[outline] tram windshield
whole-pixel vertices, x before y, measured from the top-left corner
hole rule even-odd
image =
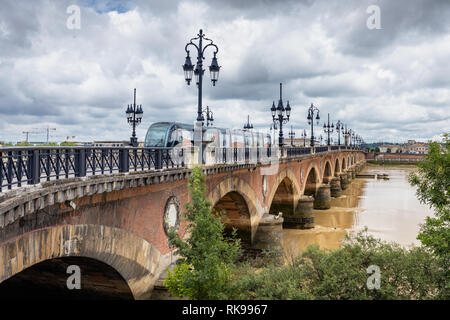
[[[170,125],[171,124],[163,123],[155,123],[148,129],[145,140],[145,146],[148,147],[165,147],[165,144],[166,134]]]

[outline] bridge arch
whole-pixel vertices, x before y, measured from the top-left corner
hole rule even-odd
[[[241,240],[241,245],[245,246],[250,246],[252,241],[251,226],[251,219],[249,209],[245,199],[238,191],[230,191],[219,200],[213,207],[213,212],[217,214],[222,214],[221,217],[225,227],[225,232],[227,236],[230,236],[233,228],[237,228],[237,235]]]
[[[326,159],[324,163],[325,163],[324,168],[322,174],[322,179],[323,183],[327,183],[331,181],[333,176],[333,172],[332,165],[330,159]]]
[[[341,169],[342,167],[341,172],[342,172],[346,169],[347,169],[346,157],[344,157],[346,156],[342,157],[341,165],[342,163]]]
[[[210,190],[207,196],[208,201],[210,201],[213,209],[217,212],[225,211],[227,215],[223,217],[226,227],[226,231],[229,231],[232,227],[236,227],[238,230],[238,235],[245,245],[252,242],[256,231],[255,224],[257,224],[258,220],[262,215],[256,206],[257,196],[255,192],[248,183],[243,180],[236,177],[228,177]]]
[[[122,276],[113,268],[105,263],[95,259],[78,256],[53,258],[39,262],[17,273],[0,284],[0,297],[4,299],[23,299],[68,300],[133,300],[133,295],[128,284]],[[76,284],[74,277],[79,271],[79,289],[71,290],[67,287],[67,281],[71,284]]]
[[[269,195],[267,203],[269,204],[269,208],[271,207],[278,191],[282,191],[278,189],[283,185],[281,184],[287,184],[291,190],[289,191],[292,195],[294,202],[300,198],[301,190],[300,184],[298,183],[299,179],[295,175],[289,168],[284,170],[280,171],[277,177],[272,186],[271,191]]]
[[[37,230],[0,245],[0,256],[5,258],[1,261],[0,274],[0,287],[10,279],[29,268],[37,267],[41,263],[47,263],[56,259],[63,262],[69,258],[81,258],[77,261],[96,261],[112,273],[116,272],[117,279],[124,279],[120,286],[126,292],[125,282],[134,299],[148,299],[151,295],[154,283],[162,270],[161,261],[165,259],[153,245],[133,233],[121,229],[98,225],[86,224],[84,225],[68,225],[51,227]]]
[[[305,176],[304,182],[303,185],[303,194],[306,195],[311,196],[315,196],[317,190],[320,185],[320,177],[319,172],[320,172],[316,164],[310,164],[310,165]]]
[[[337,157],[336,157],[334,169],[334,175],[337,176],[339,172],[340,173],[341,171],[341,167],[339,162],[339,158]]]

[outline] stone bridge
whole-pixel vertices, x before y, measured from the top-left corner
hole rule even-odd
[[[76,295],[83,291],[83,298],[115,298],[146,299],[151,297],[153,286],[160,275],[175,259],[168,244],[167,231],[169,227],[177,227],[180,235],[184,235],[187,223],[181,219],[183,209],[190,200],[187,185],[191,170],[187,168],[168,169],[96,175],[55,180],[15,189],[0,194],[0,296],[21,297],[34,294],[39,298],[41,288],[47,288],[57,297],[64,294]],[[216,212],[226,211],[223,218],[228,230],[235,226],[243,245],[252,248],[269,248],[279,245],[281,228],[314,228],[313,207],[317,209],[330,209],[330,196],[338,196],[365,163],[364,153],[359,150],[333,150],[329,148],[324,152],[280,158],[276,165],[246,164],[222,164],[203,167],[207,186],[207,196]],[[68,290],[66,285],[68,265],[80,266],[82,290]]]

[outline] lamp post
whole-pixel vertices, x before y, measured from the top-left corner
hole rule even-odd
[[[277,125],[277,121],[279,125],[279,146],[281,149],[284,143],[283,136],[283,132],[282,128],[283,124],[286,124],[289,120],[291,109],[290,105],[288,100],[287,102],[286,109],[283,105],[282,98],[282,83],[280,83],[280,98],[278,103],[278,107],[276,109],[275,107],[274,100],[271,110],[273,121],[276,129]]]
[[[330,126],[330,122],[329,113],[328,114],[328,123],[326,124],[324,123],[323,129],[324,127],[324,132],[327,133],[328,136],[327,141],[327,145],[329,146],[331,144],[330,135],[334,130],[334,125],[332,122]]]
[[[192,38],[189,43],[186,44],[185,49],[187,54],[184,66],[182,66],[185,74],[185,80],[189,86],[192,79],[192,74],[194,73],[196,79],[196,83],[198,87],[198,102],[197,121],[204,121],[202,106],[202,81],[204,72],[203,65],[204,56],[205,50],[209,47],[214,47],[215,49],[211,64],[209,67],[211,79],[214,87],[218,79],[220,67],[217,61],[216,55],[218,52],[218,48],[213,42],[213,41],[205,37],[201,28],[196,38]],[[195,69],[191,62],[189,46],[193,46],[197,51],[197,63]],[[203,40],[209,41],[210,43],[203,47]],[[198,45],[193,42],[194,40],[198,40]]]
[[[316,107],[311,103],[311,105],[309,109],[308,110],[308,117],[307,115],[308,124],[311,125],[311,135],[310,140],[311,138],[310,144],[312,148],[314,145],[314,130],[313,132],[314,123],[313,125],[314,119],[314,115],[316,112],[316,120],[318,125],[319,123],[320,117],[319,112],[320,112],[318,108]]]
[[[343,130],[344,144],[346,146],[348,146],[349,142],[348,140],[350,139],[348,137],[351,130],[347,130],[347,125],[345,125],[345,130]]]
[[[343,122],[342,124],[340,120],[338,120],[336,124],[336,131],[338,134],[338,144],[340,147],[340,134],[342,130],[343,132]]]
[[[244,130],[248,130],[253,129],[253,125],[251,123],[250,125],[249,118],[249,114],[248,116],[248,120],[246,124],[244,124]]]
[[[206,110],[202,110],[202,118],[204,119],[203,115],[207,116],[206,117],[207,122],[207,126],[212,126],[213,121],[214,121],[213,117],[213,113],[212,112],[209,108],[207,105]],[[202,120],[202,125],[203,127],[204,123]]]
[[[347,134],[349,142],[349,146],[352,147],[352,136],[353,132],[352,129],[349,129],[347,132]]]
[[[304,147],[306,147],[306,140],[307,134],[305,128],[301,134],[302,139],[303,137],[304,143]]]
[[[290,129],[289,136],[291,141],[291,145],[292,147],[294,146],[293,141],[294,136],[295,138],[295,132],[293,132],[293,128],[291,125],[291,131]]]
[[[133,128],[132,132],[132,136],[130,138],[130,145],[134,147],[138,147],[138,143],[136,135],[136,126],[140,124],[143,114],[142,105],[136,105],[136,88],[134,88],[134,101],[132,105],[128,105],[126,112],[128,125],[129,124]]]

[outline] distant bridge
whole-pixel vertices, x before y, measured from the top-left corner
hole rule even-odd
[[[40,147],[36,148],[0,148],[0,296],[21,297],[40,293],[43,288],[57,297],[61,295],[143,299],[151,297],[153,286],[160,275],[175,259],[168,245],[167,230],[174,226],[182,236],[186,229],[186,222],[181,219],[182,210],[190,200],[187,183],[197,156],[194,149],[178,151],[166,148],[90,147]],[[224,222],[228,231],[235,226],[244,246],[251,248],[272,248],[280,245],[282,228],[314,228],[313,208],[329,209],[331,196],[338,196],[365,163],[364,153],[360,150],[344,146],[325,147],[271,149],[257,148],[217,148],[205,151],[203,171],[206,176],[207,196],[216,212],[225,211]],[[80,265],[82,276],[82,290],[69,290],[65,287],[67,276],[66,270],[69,265]],[[276,218],[279,212],[283,213],[282,218]]]

